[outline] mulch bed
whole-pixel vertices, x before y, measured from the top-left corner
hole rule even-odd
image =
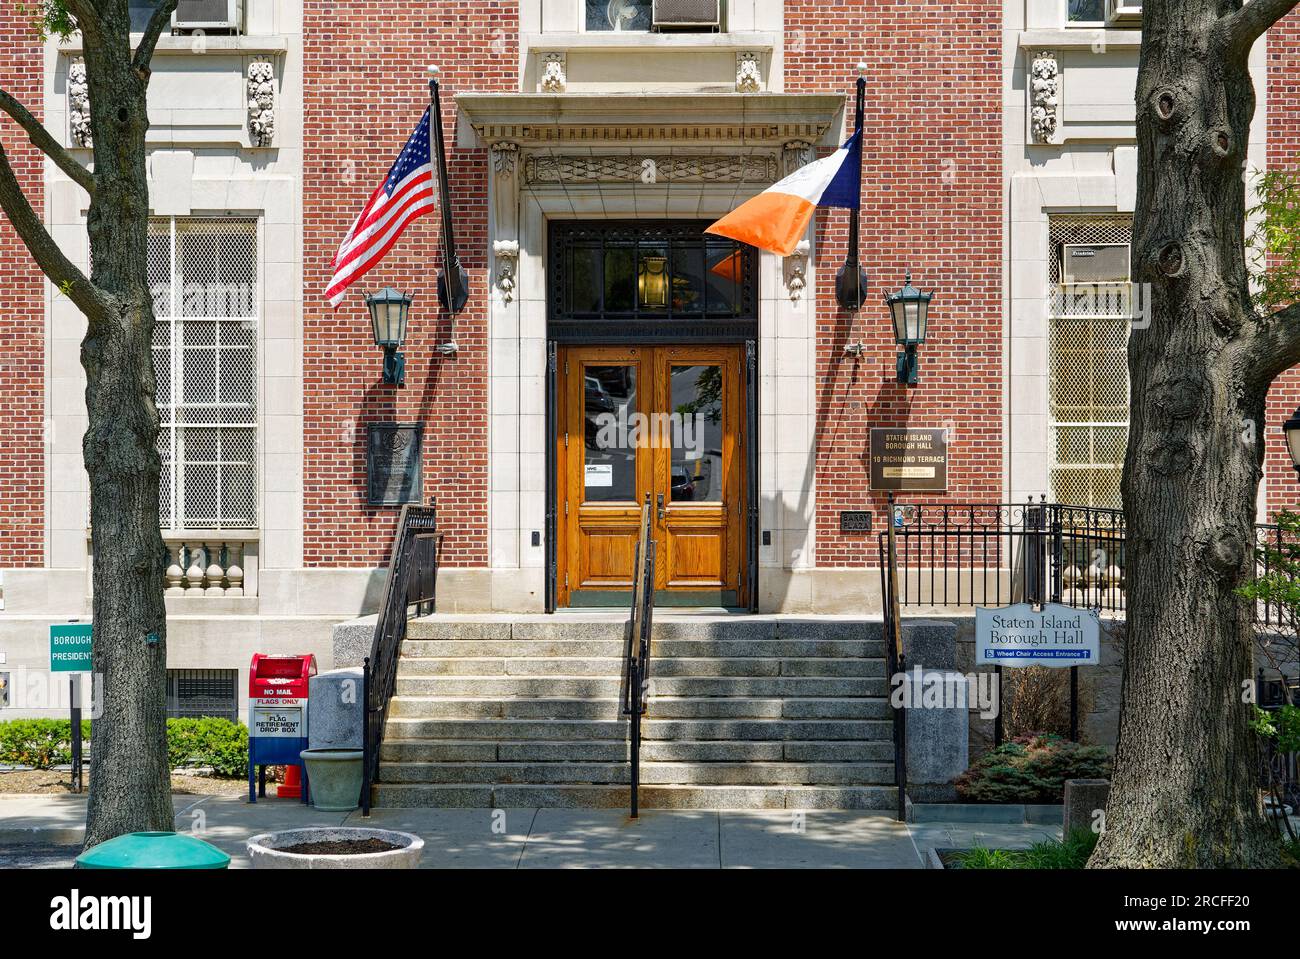
[[[71,773],[66,770],[13,770],[0,773],[0,794],[71,794]],[[175,774],[171,776],[172,793],[180,795],[239,795],[247,792],[247,781],[243,779]],[[83,785],[88,789],[90,776],[86,774]]]
[[[327,855],[353,855],[384,852],[400,849],[400,846],[375,838],[368,838],[359,840],[343,840],[321,841],[302,843],[278,849],[277,851],[296,854]]]

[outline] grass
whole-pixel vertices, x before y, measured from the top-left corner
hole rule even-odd
[[[1063,840],[1044,840],[1022,850],[992,849],[980,846],[960,853],[956,857],[959,867],[965,869],[1083,869],[1097,842],[1098,835],[1089,830],[1075,830]]]

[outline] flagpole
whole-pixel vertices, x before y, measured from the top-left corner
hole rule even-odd
[[[443,309],[453,315],[463,309],[468,299],[468,278],[460,263],[456,252],[446,164],[446,154],[441,116],[438,67],[430,65],[428,69],[430,96],[430,124],[433,141],[432,148],[437,168],[442,227],[443,270],[439,272],[437,280],[438,297]],[[453,343],[443,345],[451,348],[454,353]]]
[[[865,299],[867,278],[859,263],[859,208],[852,208],[850,212],[849,243],[846,261],[837,273],[836,282],[836,295],[841,308],[850,311],[858,311]],[[866,62],[859,62],[856,87],[855,134],[861,136],[864,119]],[[857,196],[861,197],[861,161],[855,171],[857,182]]]

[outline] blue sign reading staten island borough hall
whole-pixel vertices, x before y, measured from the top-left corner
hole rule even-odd
[[[1094,609],[1077,609],[1054,603],[1037,610],[1029,603],[1000,608],[976,608],[976,664],[1016,667],[1035,665],[1058,667],[1100,664],[1099,615]]]

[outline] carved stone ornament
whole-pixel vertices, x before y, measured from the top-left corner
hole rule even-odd
[[[648,155],[612,154],[525,154],[524,181],[529,184],[613,182],[663,183],[668,182],[738,182],[770,184],[779,179],[777,158],[771,152],[747,154],[662,154]]]
[[[811,142],[800,140],[793,140],[784,144],[783,151],[784,175],[788,176],[805,165],[813,159],[813,151]]]
[[[247,74],[248,126],[251,143],[257,146],[269,146],[273,139],[275,123],[274,100],[274,69],[271,62],[264,60],[258,60],[248,63]]]
[[[786,258],[787,274],[787,287],[792,303],[798,303],[806,288],[806,271],[807,263],[810,252],[810,246],[807,239],[803,239],[798,242],[793,253]]]
[[[736,53],[736,92],[745,93],[755,93],[760,92],[762,85],[762,79],[759,53],[751,51],[744,51]]]
[[[541,80],[541,88],[543,92],[552,93],[564,93],[567,84],[565,55],[561,53],[549,53],[544,56],[543,63],[543,74]]]
[[[493,247],[497,268],[496,281],[504,303],[510,303],[514,297],[515,280],[519,253],[519,243],[514,240],[499,240],[494,242]]]
[[[518,151],[518,145],[512,142],[499,142],[492,145],[493,170],[498,176],[509,177],[514,176]]]
[[[1031,129],[1033,140],[1038,143],[1051,143],[1057,134],[1060,96],[1060,67],[1057,55],[1054,51],[1042,51],[1033,56],[1030,69]]]
[[[85,62],[79,58],[69,64],[68,75],[68,103],[71,137],[78,146],[89,148],[93,146],[90,115],[89,92]]]

